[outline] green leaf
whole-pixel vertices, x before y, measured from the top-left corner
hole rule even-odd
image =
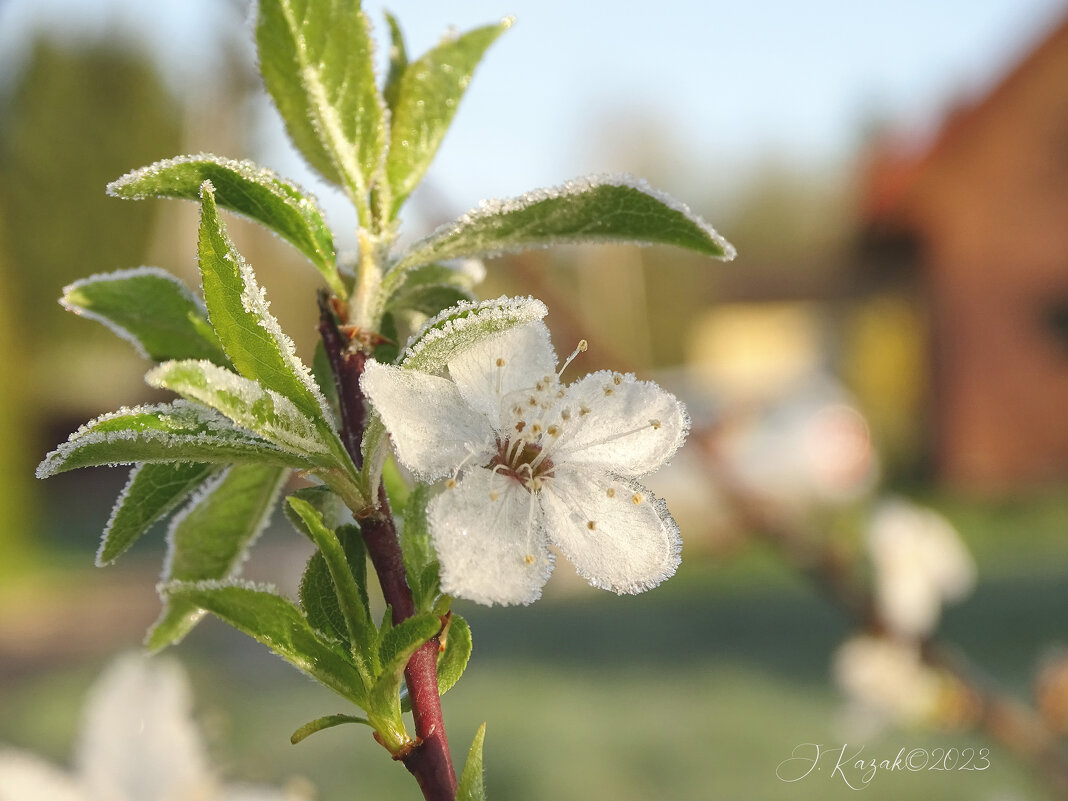
[[[483,202],[479,208],[444,226],[411,247],[393,269],[402,270],[421,264],[462,257],[479,257],[562,244],[613,242],[674,245],[725,260],[734,258],[735,249],[706,223],[673,198],[629,177],[587,177],[547,190],[540,190],[509,200]]]
[[[335,415],[339,417],[338,393],[331,366],[323,343],[320,338],[316,343],[312,366],[312,375]]]
[[[443,695],[456,684],[466,668],[472,649],[472,640],[470,628],[466,621],[456,613],[452,613],[448,625],[444,652],[439,656],[437,668],[439,693]]]
[[[486,724],[484,722],[477,731],[472,744],[457,788],[456,801],[485,801],[485,793],[483,779],[483,748]]]
[[[251,430],[279,447],[326,467],[336,466],[331,440],[324,440],[322,429],[297,408],[288,398],[253,381],[209,362],[188,360],[166,362],[149,371],[144,379],[151,386],[171,390],[186,398],[216,409],[242,427]]]
[[[335,714],[318,718],[303,725],[292,734],[290,740],[293,745],[297,744],[313,734],[323,730],[347,723],[355,723],[367,725],[371,725],[367,719],[355,716],[343,714]]]
[[[106,525],[101,546],[96,559],[98,567],[112,563],[156,522],[168,514],[191,493],[219,470],[219,465],[197,463],[140,464],[132,470],[128,481],[116,502]]]
[[[437,373],[444,369],[453,355],[488,337],[543,318],[548,311],[542,302],[532,298],[502,298],[474,303],[461,303],[442,312],[427,322],[409,345],[401,359],[400,366],[429,373]]]
[[[355,468],[330,422],[331,416],[327,402],[307,367],[296,357],[293,342],[281,329],[267,307],[267,302],[250,267],[235,249],[219,219],[212,186],[206,181],[201,188],[202,206],[198,253],[204,295],[210,317],[226,353],[240,374],[287,398],[314,423],[321,437],[338,463],[355,476]]]
[[[60,303],[67,310],[105,325],[120,337],[131,342],[141,355],[156,361],[178,358],[206,359],[221,365],[230,364],[207,320],[205,307],[189,288],[174,276],[159,268],[141,267],[92,276],[75,282],[64,288]]]
[[[384,633],[378,648],[379,661],[382,675],[392,674],[399,676],[403,671],[410,657],[419,647],[437,634],[441,628],[441,619],[432,614],[419,614],[402,621]]]
[[[257,462],[299,468],[310,468],[315,466],[305,458],[283,450],[261,438],[233,426],[231,422],[213,410],[183,401],[173,403],[129,408],[101,416],[84,425],[42,461],[35,474],[41,478],[83,467],[144,462],[199,462],[212,463]]]
[[[371,620],[366,595],[360,589],[349,565],[345,550],[334,531],[325,525],[322,514],[308,501],[292,494],[286,500],[303,522],[303,528],[318,548],[324,559],[331,576],[345,622],[348,642],[352,643],[352,651],[365,681],[369,681],[372,674],[372,653],[377,637],[377,632]]]
[[[316,551],[309,560],[302,576],[299,588],[299,600],[308,621],[319,632],[351,648],[347,626],[327,564],[321,553]]]
[[[386,311],[381,317],[379,328],[379,334],[383,337],[383,341],[376,345],[373,352],[374,359],[382,363],[393,364],[400,352],[398,328],[394,314]]]
[[[388,456],[388,434],[380,415],[372,409],[371,414],[365,427],[361,450],[363,458],[363,466],[360,472],[358,486],[364,497],[372,499],[376,507],[378,503],[378,488],[381,482],[385,462]]]
[[[297,607],[287,600],[265,589],[243,584],[211,582],[185,583],[177,582],[165,586],[164,591],[170,598],[196,605],[265,645],[278,655],[325,686],[359,706],[366,705],[366,692],[359,674],[353,665],[312,629]]]
[[[356,205],[363,208],[361,219],[366,221],[366,196],[374,177],[379,171],[386,138],[384,104],[376,88],[369,25],[358,0],[260,0],[256,31],[261,71],[266,85],[285,122],[289,134],[306,159],[329,180],[347,188]]]
[[[248,551],[268,524],[279,495],[289,476],[289,470],[269,465],[247,464],[233,466],[205,487],[171,523],[167,536],[168,548],[163,577],[163,581],[192,581],[229,579],[238,575]],[[147,635],[146,644],[149,650],[155,651],[181,641],[203,615],[195,605],[164,595],[162,613]]]
[[[408,65],[408,55],[402,32],[398,22],[392,14],[388,12],[384,12],[390,32],[390,38],[391,44],[389,54],[390,64],[383,90],[383,97],[391,113],[395,110],[401,79]]]
[[[447,39],[403,70],[392,106],[391,139],[386,161],[386,172],[392,196],[391,220],[424,175],[445,134],[476,67],[486,50],[504,30],[511,26],[513,20],[507,19],[498,24],[482,27],[455,38]]]
[[[426,508],[430,498],[430,487],[420,483],[410,494],[403,513],[403,525],[400,541],[405,565],[417,609],[428,611],[434,599],[425,597],[421,579],[427,567],[436,561],[436,554],[430,539],[426,516]]]
[[[227,159],[208,154],[199,154],[160,161],[125,175],[108,185],[108,193],[115,197],[138,200],[157,196],[199,201],[201,184],[208,180],[214,185],[217,205],[260,222],[296,247],[319,270],[334,293],[343,298],[348,294],[338,273],[332,234],[316,201],[296,185],[283,179],[272,171],[250,162]]]

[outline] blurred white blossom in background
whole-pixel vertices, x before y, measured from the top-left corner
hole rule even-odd
[[[868,548],[874,572],[875,603],[880,620],[894,633],[904,638],[920,638],[933,632],[939,620],[943,603],[963,599],[973,588],[976,581],[976,564],[951,524],[936,512],[913,504],[903,499],[889,499],[877,506],[868,530]]]
[[[130,654],[121,656],[109,666],[90,691],[77,744],[72,773],[61,770],[32,753],[19,749],[0,748],[0,801],[301,801],[309,796],[264,787],[222,784],[209,766],[201,738],[193,720],[190,692],[183,669],[175,661]]]

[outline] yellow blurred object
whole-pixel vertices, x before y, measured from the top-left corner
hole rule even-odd
[[[856,397],[870,425],[878,448],[886,464],[896,466],[914,461],[923,436],[923,403],[927,385],[924,322],[915,304],[901,296],[883,295],[855,304],[847,319],[841,365],[843,378]]]
[[[689,361],[708,376],[716,392],[726,399],[740,401],[765,399],[780,395],[791,386],[819,369],[823,350],[818,308],[812,303],[776,302],[772,303],[726,304],[708,310],[694,322],[690,342]]]

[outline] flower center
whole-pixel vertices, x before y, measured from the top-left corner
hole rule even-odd
[[[543,479],[552,478],[554,467],[552,461],[543,455],[541,445],[520,438],[503,440],[497,439],[497,450],[487,467],[495,472],[509,477],[519,482],[526,489],[531,492],[541,489]]]

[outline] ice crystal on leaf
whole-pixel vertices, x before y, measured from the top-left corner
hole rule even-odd
[[[452,354],[438,375],[369,361],[361,385],[389,429],[399,459],[418,477],[427,481],[448,478],[427,509],[428,526],[441,563],[442,590],[484,604],[529,603],[537,599],[553,567],[553,544],[593,586],[633,594],[651,588],[673,574],[679,563],[680,541],[677,527],[664,504],[636,481],[668,460],[685,439],[689,421],[682,403],[656,385],[619,373],[599,371],[568,385],[562,384],[546,326],[538,319],[484,339]]]

